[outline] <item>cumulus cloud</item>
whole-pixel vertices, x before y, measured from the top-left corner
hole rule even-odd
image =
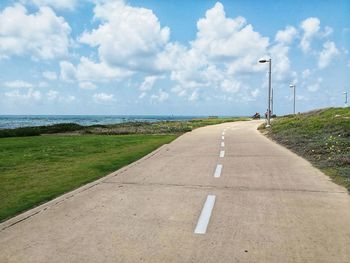
[[[259,58],[267,54],[269,43],[269,39],[260,35],[258,32],[254,31],[253,26],[246,21],[244,17],[230,18],[226,17],[223,5],[218,2],[213,7],[206,11],[205,17],[198,20],[196,38],[190,44],[189,48],[182,49],[177,56],[172,68],[170,78],[177,83],[176,87],[171,90],[181,96],[191,96],[195,89],[197,95],[201,88],[217,88],[229,93],[234,93],[240,91],[240,78],[241,74],[250,73],[265,70],[257,62]],[[189,88],[189,92],[185,91]]]
[[[147,91],[152,89],[155,83],[160,77],[156,76],[146,76],[139,89],[142,91]]]
[[[80,82],[103,81],[107,81],[112,79],[116,80],[120,80],[124,78],[132,75],[133,72],[114,67],[111,67],[104,62],[98,63],[92,61],[88,58],[84,57],[81,57],[80,61],[76,67],[71,62],[65,61],[61,61],[60,64],[61,78],[66,81],[72,81],[76,80]]]
[[[323,49],[320,54],[319,56],[318,65],[319,68],[322,69],[328,66],[333,58],[340,54],[334,42],[328,41],[323,44]]]
[[[319,90],[323,81],[323,79],[322,78],[318,78],[313,84],[309,85],[308,85],[307,89],[312,92],[315,92]]]
[[[290,44],[295,38],[298,34],[298,32],[295,27],[291,26],[287,26],[284,30],[280,30],[276,33],[275,40],[275,41],[286,44]]]
[[[53,90],[49,90],[45,95],[45,99],[46,99],[50,102],[57,102],[62,103],[60,102],[69,103],[75,101],[75,96],[69,95],[61,95],[60,92]]]
[[[29,55],[34,59],[52,59],[64,56],[68,54],[68,49],[70,40],[69,35],[71,31],[70,27],[63,17],[58,17],[52,9],[48,7],[40,7],[36,13],[28,13],[27,9],[22,4],[14,4],[16,5],[5,8],[0,14],[0,58],[8,58],[12,56],[18,56]]]
[[[33,84],[25,81],[19,80],[15,80],[13,81],[9,81],[4,83],[4,86],[10,88],[32,88],[33,86]]]
[[[301,50],[302,49],[306,54],[310,49],[310,44],[313,38],[316,36],[320,29],[320,21],[318,18],[314,17],[310,17],[301,22],[301,27],[304,32],[300,43]]]
[[[97,28],[91,31],[84,32],[79,39],[80,42],[98,48],[99,57],[102,62],[110,66],[123,67],[133,70],[153,72],[157,70],[156,61],[158,53],[162,51],[169,39],[170,31],[168,27],[161,27],[158,19],[151,10],[143,8],[134,7],[126,5],[122,0],[116,1],[109,1],[102,3],[98,3],[94,10],[94,15],[95,19],[101,22]]]
[[[311,50],[311,45],[312,41],[316,38],[324,38],[329,36],[333,31],[332,27],[327,26],[326,25],[322,31],[320,25],[320,20],[316,17],[311,17],[304,20],[303,20],[300,26],[303,31],[303,33],[300,44],[300,47],[304,53],[309,53]]]
[[[14,100],[22,102],[30,101],[34,101],[36,102],[41,100],[42,98],[42,93],[39,91],[38,91],[31,88],[26,91],[27,92],[22,92],[18,90],[16,90],[8,92],[5,93],[5,97],[6,97],[11,100]]]
[[[103,93],[96,93],[93,95],[93,99],[96,103],[105,104],[109,104],[115,101],[116,101],[116,100],[113,94],[109,94],[105,93],[101,92]]]
[[[96,89],[96,85],[91,82],[87,81],[85,82],[80,82],[79,85],[80,88],[85,89],[91,90]]]
[[[35,5],[39,7],[44,6],[49,6],[59,10],[64,9],[70,10],[74,10],[75,7],[77,3],[77,0],[22,0],[20,1],[24,4],[31,4]]]
[[[237,81],[226,79],[221,83],[221,89],[226,92],[235,93],[239,91],[241,87],[241,83]]]
[[[50,81],[55,80],[57,79],[57,75],[56,72],[50,71],[44,71],[46,72],[42,72],[44,73],[42,74],[44,78],[48,79],[46,80],[52,80]]]
[[[161,89],[160,89],[157,94],[153,94],[151,97],[151,99],[156,100],[160,102],[164,102],[165,101],[169,98],[169,94]]]

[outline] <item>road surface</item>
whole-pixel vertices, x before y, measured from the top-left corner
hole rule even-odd
[[[264,137],[256,129],[260,121],[229,123],[201,128],[188,133],[137,162],[104,178],[10,220],[0,225],[0,262],[195,262],[285,262],[333,262],[350,262],[350,198],[345,189],[332,183],[329,178],[313,167],[306,161]]]

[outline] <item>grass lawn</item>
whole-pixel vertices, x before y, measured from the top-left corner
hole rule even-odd
[[[260,128],[265,131],[269,137],[287,147],[308,160],[315,166],[319,168],[333,179],[333,181],[344,186],[350,191],[350,108],[332,108],[326,109],[318,110],[302,114],[279,117],[272,122],[271,129],[267,130],[262,127]]]
[[[33,207],[89,182],[93,181],[134,161],[154,150],[163,144],[168,143],[177,137],[176,135],[115,135],[111,136],[101,135],[67,136],[52,135],[48,136],[0,138],[0,222],[18,213]]]

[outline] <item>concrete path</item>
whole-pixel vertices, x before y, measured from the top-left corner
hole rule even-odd
[[[195,262],[285,262],[314,262],[321,263],[350,262],[350,198],[345,189],[332,183],[328,178],[301,158],[265,138],[256,129],[260,121],[220,124],[198,129],[182,136],[172,143],[130,166],[87,186],[59,198],[0,225],[0,262]]]

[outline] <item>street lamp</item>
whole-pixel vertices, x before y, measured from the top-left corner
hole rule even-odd
[[[347,92],[344,92],[345,98],[345,107],[347,107]]]
[[[295,116],[295,107],[296,93],[296,85],[295,84],[291,84],[290,87],[291,88],[293,88],[294,97],[293,104],[293,113]]]
[[[267,123],[266,127],[270,127],[271,104],[271,58],[267,60],[265,59],[263,59],[259,60],[259,63],[269,63],[269,82],[268,99],[268,106],[267,119]]]

